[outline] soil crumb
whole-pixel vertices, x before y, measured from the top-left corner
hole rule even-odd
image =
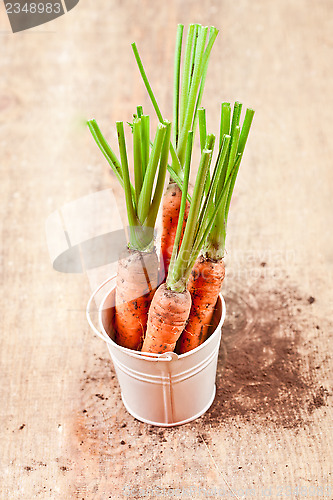
[[[319,386],[314,375],[314,369],[319,360],[314,359],[315,353],[313,332],[318,335],[318,326],[309,315],[307,306],[316,299],[306,296],[302,297],[294,287],[286,288],[286,279],[282,283],[276,282],[276,289],[272,290],[265,289],[265,284],[258,283],[249,291],[235,289],[225,294],[227,313],[223,328],[217,376],[217,392],[215,402],[204,418],[212,424],[217,424],[237,417],[252,422],[260,420],[260,426],[264,423],[281,425],[286,428],[296,428],[304,425],[315,410],[326,405],[327,391]]]

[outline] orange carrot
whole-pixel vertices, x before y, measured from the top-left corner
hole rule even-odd
[[[161,254],[161,266],[167,276],[177,227],[181,195],[181,190],[175,182],[183,178],[187,138],[190,131],[195,132],[198,119],[198,111],[200,107],[204,89],[210,54],[219,31],[213,26],[209,27],[198,24],[189,25],[185,41],[184,32],[184,25],[178,24],[174,64],[173,111],[173,138],[170,144],[170,149],[172,161],[169,171],[172,179],[163,200]],[[135,43],[133,43],[132,48],[143,80],[159,120],[163,123],[163,117],[146,73]],[[187,203],[184,218],[185,224],[188,214],[189,206]]]
[[[143,345],[142,351],[160,354],[166,352],[172,352],[180,335],[183,330],[189,314],[191,306],[191,297],[189,291],[185,289],[183,292],[178,292],[168,289],[164,282],[157,290],[152,300],[148,316],[148,322],[146,334]]]
[[[217,299],[221,290],[221,286],[224,279],[225,273],[224,263],[222,259],[215,261],[206,257],[202,256],[195,262],[188,284],[188,290],[190,291],[192,299],[192,304],[188,322],[179,340],[176,351],[182,354],[191,350],[199,346],[206,340],[209,328],[212,323],[212,319]]]
[[[184,180],[175,241],[166,283],[162,284],[157,290],[154,296],[149,310],[146,336],[141,350],[145,352],[160,353],[173,351],[180,336],[185,327],[191,307],[191,296],[187,288],[187,283],[198,253],[201,248],[201,244],[196,237],[199,233],[198,228],[198,218],[203,205],[203,196],[205,181],[210,164],[212,154],[212,150],[207,147],[213,146],[214,136],[208,135],[206,142],[206,147],[202,152],[185,230],[182,243],[180,241],[186,204],[193,140],[193,132],[189,131],[186,152]]]
[[[154,229],[157,215],[162,197],[170,147],[171,123],[167,121],[158,124],[151,150],[150,147],[149,116],[143,114],[142,107],[138,105],[136,114],[131,125],[133,142],[134,178],[134,187],[130,179],[125,136],[123,122],[116,122],[120,158],[120,162],[103,136],[95,120],[89,120],[88,125],[97,144],[113,170],[124,190],[128,222],[128,243],[126,252],[119,258],[116,286],[116,298],[114,328],[116,333],[115,340],[119,345],[136,351],[141,347],[147,323],[149,306],[158,283],[158,260],[154,245]]]
[[[146,328],[149,306],[158,284],[158,258],[155,250],[151,252],[142,252],[135,250],[128,250],[119,258],[116,288],[116,301],[114,325],[116,333],[116,341],[119,345],[135,350],[140,349]]]
[[[180,354],[190,351],[206,340],[214,309],[225,274],[225,269],[223,259],[225,251],[226,228],[230,203],[239,167],[243,154],[250,127],[252,122],[254,111],[247,108],[241,131],[239,124],[242,104],[237,101],[234,106],[233,114],[231,122],[230,103],[222,103],[221,119],[220,150],[218,161],[222,165],[216,192],[215,199],[221,192],[223,202],[216,214],[214,224],[207,237],[203,255],[199,258],[194,267],[188,284],[192,299],[192,306],[187,325],[179,340],[177,347]],[[201,127],[205,125],[202,120]],[[203,137],[205,132],[203,127]]]
[[[161,263],[164,267],[165,275],[167,275],[171,257],[177,228],[182,192],[176,183],[171,182],[168,186],[163,198],[162,215],[162,225],[161,248]],[[183,228],[183,233],[188,215],[189,205],[187,201],[185,210]]]

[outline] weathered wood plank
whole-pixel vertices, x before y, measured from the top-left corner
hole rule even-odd
[[[15,35],[5,32],[9,26],[0,5],[1,53],[0,65],[1,259],[1,433],[1,498],[97,499],[172,496],[177,498],[213,496],[224,498],[332,498],[332,416],[331,359],[333,279],[332,192],[333,188],[330,91],[333,82],[331,37],[333,16],[331,2],[287,1],[197,2],[171,0],[165,4],[150,1],[96,2],[85,0],[70,13],[42,28]],[[175,429],[158,429],[136,421],[125,411],[106,347],[90,333],[83,311],[91,291],[86,275],[59,275],[51,269],[44,234],[45,217],[66,203],[115,184],[82,122],[94,116],[109,132],[115,120],[129,120],[137,103],[151,109],[132,56],[130,42],[136,40],[164,114],[171,109],[172,65],[176,24],[198,21],[221,28],[211,60],[204,99],[211,129],[217,128],[220,101],[238,99],[257,110],[230,214],[226,280],[223,288],[228,311],[218,369],[216,402],[199,421]]]

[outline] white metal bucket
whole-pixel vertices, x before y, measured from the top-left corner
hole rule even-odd
[[[123,403],[130,414],[139,420],[153,425],[168,427],[179,425],[192,421],[206,412],[213,402],[216,390],[215,381],[218,355],[221,336],[221,328],[225,318],[225,303],[221,294],[219,298],[215,310],[210,336],[203,344],[189,352],[181,355],[174,353],[165,353],[160,355],[138,352],[117,345],[114,341],[113,321],[115,300],[115,277],[112,277],[101,285],[91,296],[87,306],[87,318],[90,325],[96,334],[106,342],[112,359],[120,386]],[[105,286],[108,290],[99,308],[99,327],[101,331],[95,326],[91,318],[91,305],[96,293],[103,289]]]

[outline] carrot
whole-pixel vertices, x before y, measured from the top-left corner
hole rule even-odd
[[[150,252],[143,252],[127,249],[118,261],[118,269],[116,281],[116,311],[114,323],[116,335],[115,339],[118,344],[129,349],[137,350],[141,348],[146,329],[149,306],[158,284],[158,259],[155,249]]]
[[[221,170],[215,193],[215,200],[223,189],[226,193],[221,208],[217,211],[213,227],[207,238],[203,253],[194,266],[188,286],[192,299],[192,305],[187,325],[182,333],[177,346],[177,351],[182,354],[195,348],[206,340],[215,307],[225,275],[225,268],[223,260],[225,250],[226,226],[231,198],[236,178],[253,117],[254,111],[250,109],[247,110],[241,132],[239,125],[240,114],[242,105],[236,101],[234,108],[231,124],[230,123],[230,103],[223,103],[222,107],[220,133],[220,152],[218,160]],[[230,138],[226,145],[226,137]],[[205,131],[201,130],[204,137]]]
[[[149,309],[147,330],[142,349],[143,352],[147,352],[160,354],[166,352],[173,352],[180,334],[183,330],[189,314],[191,306],[191,296],[188,290],[180,292],[170,290],[164,282],[157,290],[153,298]]]
[[[167,275],[177,227],[181,196],[181,188],[184,168],[186,141],[190,130],[195,131],[198,115],[198,111],[202,99],[210,55],[213,45],[218,34],[218,30],[213,26],[209,29],[199,24],[189,24],[185,42],[183,63],[181,66],[184,25],[178,24],[174,63],[173,106],[173,140],[170,144],[172,163],[168,168],[171,177],[170,184],[164,195],[163,203],[161,253],[165,272]],[[135,43],[133,43],[132,48],[143,80],[159,120],[163,121],[162,115],[146,74]],[[189,208],[188,203],[184,215],[184,224],[186,221]]]
[[[146,336],[141,350],[145,352],[163,353],[169,351],[173,351],[179,338],[183,331],[191,309],[191,295],[187,289],[187,284],[193,266],[203,243],[213,223],[216,213],[223,200],[224,190],[217,203],[216,208],[209,219],[203,217],[206,212],[205,206],[211,202],[213,190],[209,188],[205,198],[204,191],[207,175],[209,169],[215,137],[211,135],[207,136],[205,146],[202,152],[188,216],[183,237],[180,244],[184,215],[186,206],[190,164],[192,150],[193,132],[189,131],[185,158],[184,179],[180,210],[175,240],[166,282],[158,288],[154,296],[149,311]],[[214,169],[212,182],[216,184],[217,172],[220,165]]]
[[[176,233],[179,215],[182,192],[178,185],[174,182],[170,182],[163,197],[162,208],[162,224],[161,247],[161,258],[164,268],[165,275],[167,275],[171,257]],[[184,215],[182,234],[184,231],[189,209],[189,203],[187,202]]]
[[[158,260],[154,244],[154,228],[158,211],[162,197],[170,147],[171,123],[167,121],[158,124],[154,142],[150,152],[149,125],[149,116],[143,115],[140,105],[131,125],[133,134],[134,188],[130,180],[123,122],[117,122],[117,129],[120,158],[120,162],[104,138],[95,120],[88,121],[88,125],[97,144],[106,158],[124,190],[128,222],[128,233],[129,239],[127,249],[118,262],[118,268],[116,284],[116,299],[114,324],[117,344],[130,349],[137,350],[141,347],[146,327],[149,306],[158,283]]]
[[[208,334],[209,326],[211,325],[217,298],[221,290],[222,283],[225,275],[225,268],[223,260],[214,261],[205,256],[201,255],[195,263],[188,282],[188,291],[191,293],[192,303],[188,321],[177,346],[178,353],[185,353],[197,347],[206,340]]]

